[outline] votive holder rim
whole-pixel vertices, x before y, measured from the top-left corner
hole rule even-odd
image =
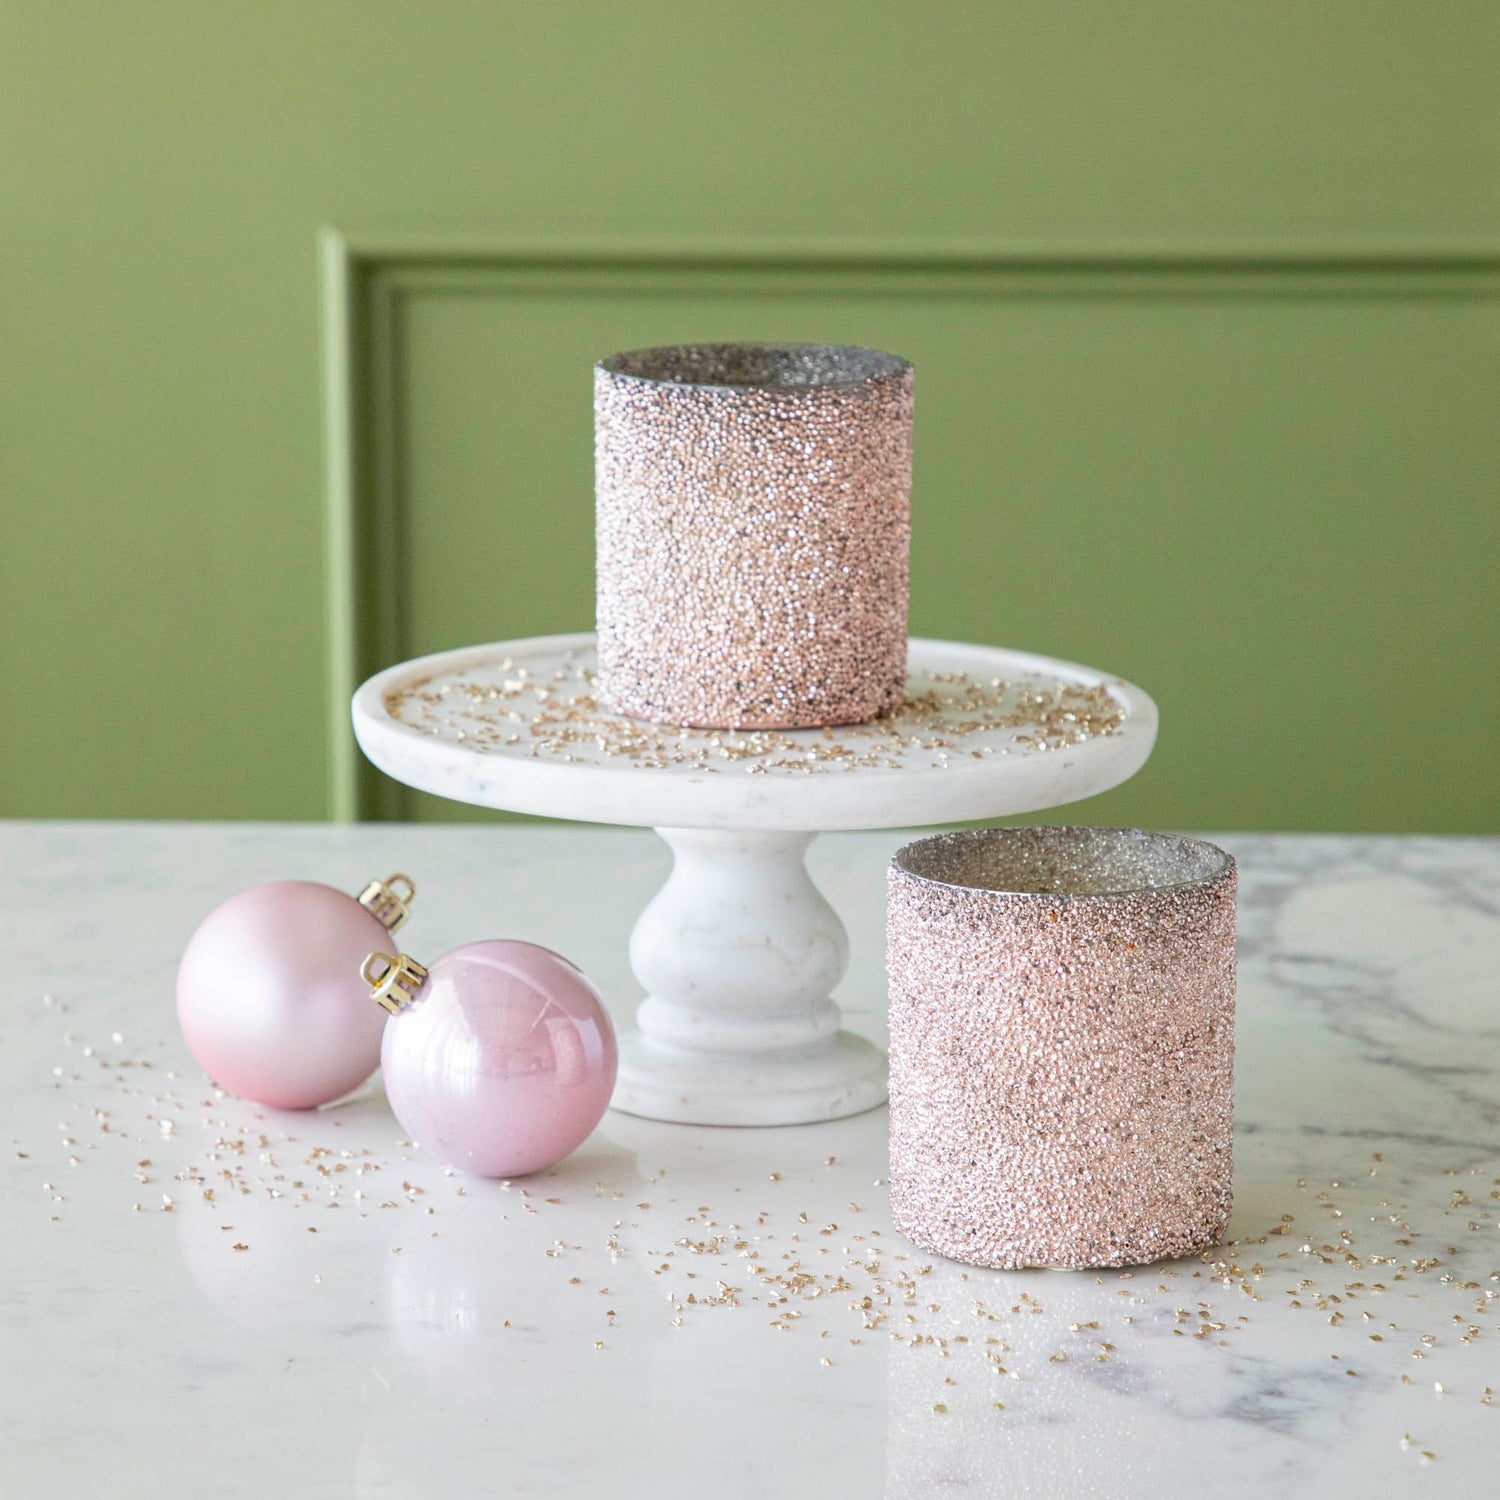
[[[892,857],[888,868],[906,879],[938,889],[997,899],[1060,902],[1106,901],[1132,899],[1209,886],[1230,874],[1237,868],[1233,855],[1207,840],[1149,830],[1098,825],[1023,825],[1014,827],[970,829],[930,835],[904,845]],[[1034,891],[1003,889],[943,879],[911,868],[905,859],[912,851],[942,842],[1017,841],[1025,835],[1050,834],[1070,835],[1108,835],[1123,843],[1126,837],[1172,845],[1180,849],[1203,849],[1218,857],[1214,868],[1195,878],[1159,884],[1145,884],[1104,891]]]
[[[758,391],[790,394],[854,389],[911,372],[914,365],[903,357],[866,346],[782,341],[751,341],[721,340],[698,343],[681,343],[619,351],[599,360],[594,367],[615,379],[634,381],[646,386],[731,393],[738,391]],[[836,356],[872,356],[879,366],[864,373],[840,378],[793,382],[775,380],[741,381],[683,380],[621,368],[620,361],[648,356],[669,356],[691,350],[707,352],[734,350],[778,351],[793,354],[812,351]]]

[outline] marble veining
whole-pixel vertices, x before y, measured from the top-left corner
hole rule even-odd
[[[1233,1244],[1204,1258],[1110,1272],[990,1272],[942,1261],[902,1242],[887,1218],[884,1111],[817,1126],[727,1132],[610,1115],[585,1147],[551,1172],[505,1185],[464,1180],[405,1144],[377,1089],[313,1115],[282,1115],[214,1095],[176,1034],[171,997],[176,958],[200,917],[236,889],[273,877],[324,880],[351,890],[390,867],[410,870],[423,896],[402,943],[420,957],[481,937],[523,937],[566,953],[594,977],[623,1025],[637,1001],[625,950],[636,912],[666,874],[668,851],[647,833],[583,829],[0,824],[0,892],[9,921],[2,1124],[0,1413],[6,1493],[364,1496],[1019,1495],[1485,1495],[1495,1491],[1500,1377],[1500,841],[1206,834],[1237,857],[1241,873]],[[809,865],[850,932],[851,962],[840,996],[850,1028],[883,1045],[883,868],[906,834],[831,835],[814,846]]]

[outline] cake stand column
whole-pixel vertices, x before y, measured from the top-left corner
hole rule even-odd
[[[842,922],[807,873],[804,856],[814,833],[663,828],[655,830],[674,851],[673,870],[634,928],[630,949],[632,968],[648,995],[638,1010],[638,1030],[622,1039],[619,1078],[611,1104],[624,1112],[662,1120],[713,1125],[788,1125],[841,1118],[876,1106],[886,1099],[886,1057],[869,1041],[840,1029],[840,1009],[829,996],[848,966],[848,941]]]

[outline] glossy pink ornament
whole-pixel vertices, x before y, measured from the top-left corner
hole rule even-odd
[[[406,876],[394,875],[384,882],[373,882],[356,898],[323,884],[301,881],[274,882],[242,892],[213,911],[191,937],[177,973],[177,1009],[180,1026],[193,1057],[217,1085],[240,1097],[278,1109],[306,1109],[332,1101],[365,1082],[378,1064],[384,1019],[358,978],[361,958],[403,923],[415,888]]]
[[[522,941],[494,940],[465,945],[434,961],[429,971],[406,956],[370,953],[362,970],[377,1000],[392,1012],[381,1050],[384,1085],[391,1107],[409,1136],[440,1161],[483,1177],[519,1176],[550,1166],[572,1152],[594,1129],[608,1105],[618,1066],[613,1026],[596,987],[575,965],[547,949]]]

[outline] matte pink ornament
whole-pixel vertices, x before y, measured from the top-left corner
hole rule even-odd
[[[240,1097],[278,1109],[307,1109],[332,1101],[365,1082],[379,1062],[383,1018],[358,978],[361,958],[402,924],[415,889],[408,877],[393,874],[386,882],[373,882],[356,898],[323,884],[301,881],[274,882],[242,892],[211,912],[190,939],[177,974],[177,1009],[180,1026],[192,1055],[217,1085]]]
[[[429,971],[406,956],[370,953],[362,970],[377,1000],[391,1012],[381,1051],[384,1084],[391,1107],[409,1136],[440,1161],[482,1177],[507,1177],[531,1173],[556,1163],[580,1145],[597,1125],[609,1103],[617,1071],[617,1047],[612,1023],[595,986],[576,966],[550,950],[522,941],[494,940],[465,945],[434,961]]]

